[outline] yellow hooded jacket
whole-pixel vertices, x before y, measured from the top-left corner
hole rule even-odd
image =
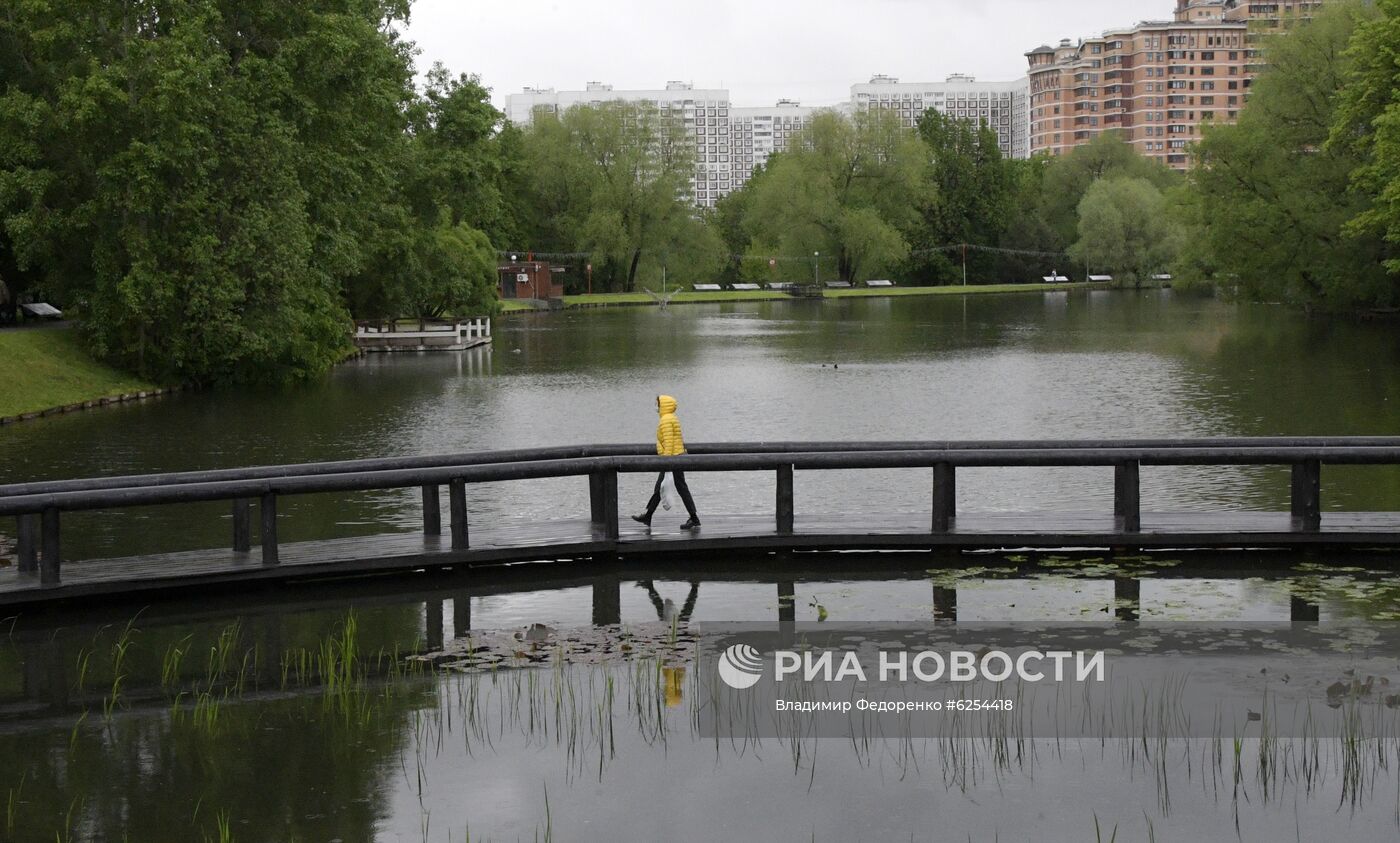
[[[657,454],[663,456],[673,456],[685,454],[685,449],[680,422],[675,414],[678,406],[675,398],[662,394],[658,399],[658,409],[660,417],[657,433]]]

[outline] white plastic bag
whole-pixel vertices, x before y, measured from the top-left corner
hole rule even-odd
[[[661,486],[661,505],[666,511],[670,511],[673,507],[675,503],[675,488],[672,473],[666,473]]]

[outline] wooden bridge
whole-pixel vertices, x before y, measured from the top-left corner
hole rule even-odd
[[[657,457],[642,446],[585,446],[350,461],[0,485],[0,516],[17,520],[18,565],[0,572],[0,607],[272,581],[581,558],[657,560],[674,551],[735,551],[1068,548],[1203,549],[1212,548],[1400,548],[1400,512],[1323,512],[1323,466],[1400,466],[1400,438],[1274,438],[1252,439],[948,442],[736,443],[693,446],[685,457]],[[226,501],[232,512],[229,547],[102,560],[68,560],[63,556],[61,523],[64,512]],[[618,474],[664,472],[768,472],[777,476],[773,512],[763,515],[708,515],[701,533],[656,534],[618,518]],[[1113,512],[977,513],[957,510],[957,476],[962,468],[1026,467],[1048,470],[1090,466],[1113,469]],[[1179,466],[1290,466],[1292,507],[1286,512],[1156,512],[1142,509],[1139,478],[1144,467]],[[422,531],[294,543],[278,541],[278,501],[289,496],[408,488],[422,490]],[[807,515],[794,511],[794,484],[799,472],[895,468],[929,470],[929,508],[923,515],[854,511],[838,516]],[[541,521],[525,527],[470,527],[466,485],[559,477],[576,477],[590,499],[590,519]],[[448,518],[444,531],[440,493],[446,486]]]

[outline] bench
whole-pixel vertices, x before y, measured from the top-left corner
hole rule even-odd
[[[1068,277],[1063,276],[1056,274],[1057,275],[1045,276],[1043,278],[1044,283],[1064,283],[1069,281]]]
[[[717,284],[695,284],[693,287],[693,291],[698,292],[719,292],[723,289],[721,285]]]
[[[1114,280],[1112,275],[1089,275],[1087,279],[1091,282],[1111,282]]]
[[[30,316],[37,318],[58,319],[62,319],[62,312],[58,309],[47,303],[27,303],[18,305],[20,309]]]
[[[831,282],[826,282],[825,286],[830,289],[849,289],[853,286],[850,282],[838,281]]]
[[[761,285],[754,283],[735,283],[730,288],[736,291],[756,291],[761,290]]]
[[[889,280],[885,280],[869,280],[865,282],[866,287],[871,288],[890,288],[895,286],[893,282]]]

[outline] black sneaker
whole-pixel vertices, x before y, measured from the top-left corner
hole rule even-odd
[[[692,518],[683,523],[680,528],[681,531],[693,531],[698,530],[702,523],[697,519]]]
[[[632,520],[645,526],[650,527],[651,525],[650,520],[645,514],[640,514],[631,516]]]

